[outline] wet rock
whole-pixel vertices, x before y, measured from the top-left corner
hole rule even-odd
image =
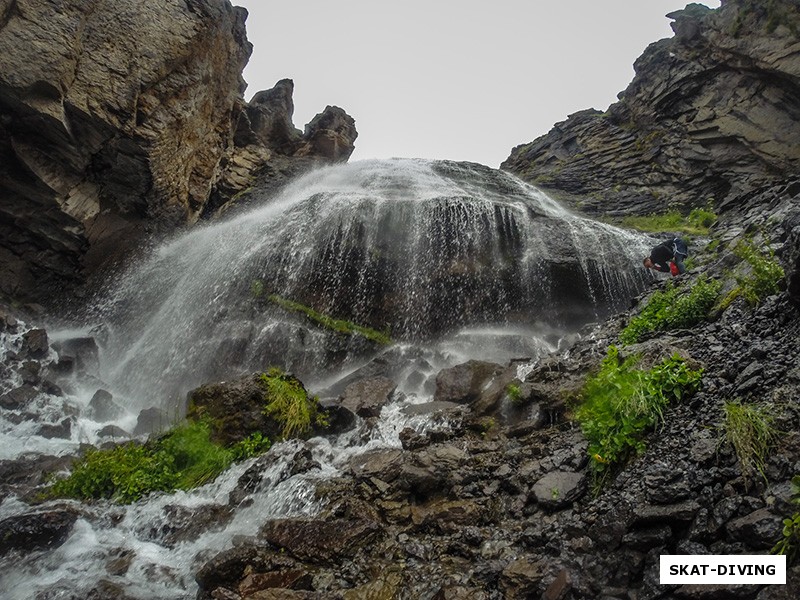
[[[116,438],[127,439],[131,437],[130,433],[115,425],[106,425],[97,432],[97,436],[101,438]]]
[[[79,373],[96,376],[99,369],[99,349],[95,338],[91,337],[77,337],[58,341],[53,344],[53,348],[57,353],[59,358],[56,364],[56,371],[62,373],[68,373],[76,368]]]
[[[780,538],[783,530],[783,518],[776,515],[767,509],[760,509],[745,516],[730,521],[727,525],[727,531],[733,539],[740,541],[757,550],[770,550]]]
[[[538,503],[542,506],[549,509],[557,509],[567,507],[582,496],[586,490],[586,476],[582,473],[555,471],[547,474],[536,482],[532,489],[532,493]]]
[[[245,598],[263,598],[263,591],[268,594],[273,592],[277,593],[280,590],[313,590],[312,584],[313,578],[309,572],[303,569],[281,569],[265,573],[248,573],[238,585],[238,592]]]
[[[168,505],[164,507],[161,518],[153,523],[146,523],[140,533],[147,539],[156,541],[171,549],[181,543],[196,541],[202,534],[221,530],[234,518],[232,507],[215,504],[205,504],[197,506],[188,507],[179,505]]]
[[[353,382],[346,387],[341,401],[343,407],[364,418],[379,416],[382,407],[387,404],[396,388],[396,384],[392,380],[385,377],[376,377]]]
[[[57,424],[45,424],[40,426],[37,431],[37,435],[49,439],[59,438],[62,439],[71,439],[72,419],[66,418]]]
[[[188,393],[187,419],[209,418],[212,424],[212,439],[224,445],[229,445],[237,442],[256,432],[264,434],[271,440],[278,440],[282,435],[282,425],[272,418],[264,414],[264,407],[267,400],[267,391],[258,372],[234,381],[206,384]],[[291,374],[285,374],[281,377],[305,390],[304,384]]]
[[[24,362],[20,368],[18,373],[22,378],[24,384],[32,385],[36,385],[40,383],[41,364],[37,361],[29,361]]]
[[[436,390],[434,396],[434,401],[444,401],[462,404],[467,404],[478,399],[487,383],[502,371],[502,367],[496,364],[482,361],[472,360],[465,363],[440,371],[436,378]]]
[[[23,334],[23,340],[20,352],[20,357],[25,358],[38,359],[45,358],[49,351],[49,345],[47,333],[44,329],[31,329]]]
[[[292,452],[291,456],[287,459],[284,453],[279,454],[274,450],[260,456],[245,472],[239,479],[236,486],[229,496],[229,505],[239,505],[251,494],[261,487],[275,486],[295,475],[307,472],[312,469],[320,467],[319,463],[314,460],[310,447],[304,445]],[[278,471],[275,466],[280,467]]]
[[[381,527],[371,521],[349,520],[283,519],[268,522],[259,530],[259,537],[273,546],[284,549],[292,556],[300,560],[313,564],[334,565],[336,561],[352,557],[357,550],[374,542],[382,533]]]
[[[0,556],[4,556],[13,551],[23,554],[38,550],[58,547],[66,541],[77,518],[77,513],[63,509],[39,513],[25,514],[0,521]]]
[[[27,384],[16,388],[0,396],[0,407],[10,410],[20,410],[26,407],[30,401],[38,395],[39,391],[31,385]]]
[[[165,412],[159,408],[155,407],[152,407],[141,410],[137,418],[137,423],[133,432],[133,436],[148,435],[165,431],[170,427],[171,421]]]
[[[482,523],[487,515],[487,510],[483,505],[475,501],[467,500],[441,500],[427,503],[423,505],[411,505],[411,518],[414,525],[424,528],[431,527],[443,532],[453,532],[458,531],[460,527]]]
[[[649,505],[645,504],[634,508],[634,513],[635,517],[634,524],[637,526],[660,523],[686,523],[692,520],[700,507],[696,501],[689,500],[681,503],[666,505]]]
[[[500,578],[499,587],[504,593],[506,598],[513,599],[523,599],[537,597],[541,592],[541,582],[547,574],[546,564],[542,561],[521,558],[510,563],[503,571]]]
[[[96,422],[104,422],[113,421],[119,418],[124,414],[124,410],[113,401],[113,395],[109,392],[100,388],[94,394],[89,403],[90,415]]]
[[[328,426],[325,431],[326,434],[335,436],[355,428],[358,421],[356,414],[339,404],[339,400],[329,400],[320,401],[320,407],[327,413]]]

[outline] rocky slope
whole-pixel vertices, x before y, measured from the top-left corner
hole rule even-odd
[[[592,109],[576,113],[535,141],[517,147],[500,167],[573,201],[586,211],[611,214],[664,212],[669,208],[717,205],[797,172],[800,162],[800,36],[800,6],[789,0],[754,1],[750,0],[724,0],[717,11],[695,3],[669,15],[676,36],[651,44],[635,64],[636,75],[629,86],[605,114]]]
[[[90,1],[1,0],[0,5],[0,263],[0,292],[9,297],[51,302],[54,290],[73,286],[100,265],[127,253],[143,233],[157,229],[167,230],[212,213],[251,182],[247,173],[268,169],[289,175],[317,159],[329,161],[347,160],[356,134],[353,120],[340,109],[330,106],[301,133],[292,127],[291,81],[280,82],[275,90],[260,92],[248,106],[241,97],[246,86],[241,74],[252,49],[245,35],[246,11],[225,0],[172,0],[158,3]]]

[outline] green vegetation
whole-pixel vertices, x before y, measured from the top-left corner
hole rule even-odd
[[[800,511],[783,521],[783,537],[772,550],[773,553],[787,556],[787,563],[792,564],[800,554],[800,515]],[[793,503],[800,505],[800,476],[795,476],[792,481],[794,490]]]
[[[251,293],[254,298],[260,298],[263,294],[265,289],[264,282],[259,279],[254,279],[251,283],[250,289]]]
[[[310,398],[301,383],[294,377],[284,373],[279,369],[273,368],[260,376],[267,390],[266,399],[266,404],[263,410],[264,414],[276,420],[282,427],[282,436],[286,438],[305,435],[312,429],[312,423],[323,427],[328,426],[327,415],[320,409],[317,397]]]
[[[691,370],[681,357],[674,355],[648,370],[639,370],[635,368],[640,358],[634,355],[621,359],[618,348],[611,345],[598,373],[588,378],[580,395],[580,403],[575,412],[575,416],[589,442],[589,451],[596,477],[601,480],[610,473],[614,466],[621,464],[631,456],[643,451],[645,433],[663,420],[663,412],[670,401],[679,400],[695,392],[700,386],[702,370]]]
[[[778,292],[780,282],[785,276],[784,270],[779,263],[773,251],[768,245],[761,249],[757,248],[750,238],[738,242],[732,251],[750,267],[749,275],[736,277],[737,284],[720,303],[721,308],[725,308],[730,305],[732,301],[741,296],[752,306],[758,305],[768,296]]]
[[[643,216],[633,216],[625,217],[622,221],[622,226],[645,232],[651,232],[680,231],[690,235],[707,235],[711,226],[717,221],[717,215],[708,209],[694,208],[685,216],[677,211],[671,211],[666,213]]]
[[[773,427],[774,417],[768,406],[753,404],[743,404],[739,399],[724,403],[724,418],[721,428],[723,441],[732,447],[738,459],[743,476],[747,480],[753,473],[758,472],[766,482],[765,463],[769,452],[777,441],[779,436],[778,431]]]
[[[321,326],[341,334],[350,335],[360,335],[366,339],[382,345],[388,345],[392,343],[391,338],[385,333],[344,320],[335,319],[327,315],[320,313],[305,305],[285,299],[276,295],[270,295],[268,298],[269,301],[287,310],[305,315],[308,319]]]
[[[101,499],[111,499],[120,503],[132,503],[147,494],[158,491],[169,492],[179,489],[187,490],[211,481],[235,461],[252,457],[269,449],[269,441],[260,434],[255,434],[226,449],[210,440],[210,427],[206,421],[185,422],[156,440],[143,445],[132,442],[106,450],[92,449],[76,462],[70,476],[55,482],[47,493],[47,497],[68,497],[82,500]]]
[[[625,345],[638,342],[648,333],[652,332],[691,327],[707,318],[715,304],[722,286],[721,282],[703,277],[699,277],[689,286],[680,286],[669,282],[665,290],[655,292],[638,315],[632,318],[619,337],[621,343]]]
[[[506,393],[509,399],[513,404],[517,405],[521,403],[522,399],[522,394],[521,389],[519,384],[513,383],[509,383],[506,388]]]

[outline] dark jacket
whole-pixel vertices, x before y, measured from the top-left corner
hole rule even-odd
[[[686,242],[678,237],[668,239],[652,249],[650,255],[651,260],[655,269],[662,272],[670,273],[670,262],[675,261],[681,273],[683,270],[683,262],[688,255],[688,250]]]

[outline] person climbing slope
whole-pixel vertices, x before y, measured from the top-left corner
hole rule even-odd
[[[644,259],[643,263],[645,267],[662,272],[669,272],[674,276],[684,273],[686,269],[684,263],[688,255],[688,247],[686,241],[678,237],[673,237],[654,247],[651,251],[649,256]]]

